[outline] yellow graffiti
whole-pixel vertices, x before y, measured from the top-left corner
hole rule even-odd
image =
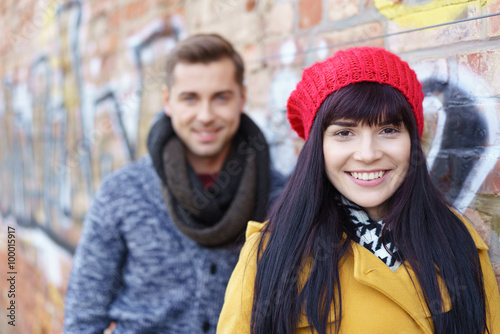
[[[403,26],[414,28],[424,27],[453,21],[460,17],[463,12],[470,6],[483,7],[491,0],[434,0],[421,4],[406,4],[401,0],[374,0],[374,3],[379,12],[389,19]]]
[[[43,24],[40,31],[40,37],[41,45],[44,46],[48,45],[50,40],[53,39],[56,34],[57,22],[56,23],[57,17],[57,10],[61,4],[61,0],[53,0],[48,3],[46,7],[41,7],[43,6],[36,7],[36,11],[37,10],[43,13]]]

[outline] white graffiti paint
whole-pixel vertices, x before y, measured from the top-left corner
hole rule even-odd
[[[295,165],[296,161],[296,155],[294,143],[296,136],[292,130],[286,116],[286,103],[290,94],[295,88],[300,78],[299,74],[290,69],[286,68],[276,73],[271,84],[270,91],[269,108],[270,112],[266,123],[259,124],[263,130],[271,146],[271,156],[276,169],[286,175],[290,173]]]
[[[328,55],[328,46],[325,40],[324,39],[320,39],[317,44],[316,49],[316,55],[319,61],[320,60],[325,60]]]
[[[498,111],[496,105],[496,98],[489,98],[493,95],[488,86],[484,81],[465,66],[458,66],[458,72],[459,82],[464,91],[469,92],[475,97],[476,103],[482,107],[488,129],[488,144],[482,156],[475,165],[474,171],[470,173],[463,185],[462,189],[454,204],[460,210],[465,210],[474,198],[479,189],[488,175],[490,171],[494,169],[500,155],[500,142],[497,136],[498,130]]]
[[[493,96],[488,84],[484,82],[481,78],[464,65],[460,65],[451,60],[447,63],[445,59],[441,59],[433,62],[426,62],[412,66],[415,70],[420,81],[424,81],[432,79],[441,82],[445,83],[451,80],[462,90],[468,94],[474,100],[473,103],[480,106],[488,128],[488,145],[480,158],[474,166],[474,170],[468,175],[458,195],[453,204],[459,211],[463,213],[471,203],[489,173],[494,169],[500,155],[500,144],[497,137],[498,129],[498,111],[496,105],[496,99],[489,96]],[[435,133],[433,139],[427,158],[427,163],[430,170],[433,166],[436,158],[441,147],[446,120],[446,115],[443,105],[437,96],[431,96],[424,99],[424,111],[426,114],[437,113],[437,121]],[[456,69],[454,77],[450,78],[449,67]]]
[[[290,65],[294,60],[296,56],[297,52],[297,47],[295,43],[292,39],[289,39],[281,45],[280,51],[280,55],[281,63],[285,65]]]

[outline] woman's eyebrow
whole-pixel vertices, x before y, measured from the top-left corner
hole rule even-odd
[[[381,126],[392,125],[397,126],[401,124],[403,122],[401,121],[393,121],[385,120],[387,121],[380,122],[379,125]]]
[[[358,124],[358,122],[350,121],[335,121],[330,124],[333,125],[344,127],[356,127]]]

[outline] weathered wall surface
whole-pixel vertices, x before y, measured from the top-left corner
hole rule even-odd
[[[0,2],[0,21],[5,35],[0,41],[0,272],[1,333],[61,333],[64,299],[73,251],[79,237],[83,218],[102,179],[107,173],[145,154],[145,138],[154,115],[160,110],[165,56],[178,39],[195,32],[218,32],[234,43],[247,62],[248,112],[263,128],[272,145],[273,160],[277,168],[286,173],[292,168],[302,143],[289,129],[284,110],[287,97],[300,78],[301,68],[323,59],[337,50],[351,46],[368,45],[386,47],[409,62],[424,83],[426,119],[424,141],[430,167],[435,179],[451,201],[472,221],[490,248],[490,255],[500,280],[500,31],[500,0],[469,1],[465,0],[394,1],[390,0],[182,0],[21,0]],[[12,265],[7,242],[9,227],[15,231],[15,261]],[[8,325],[9,304],[15,300],[15,327]],[[9,297],[10,284],[8,272],[15,272],[15,297]]]

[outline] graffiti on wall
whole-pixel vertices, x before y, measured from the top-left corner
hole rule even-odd
[[[130,36],[115,54],[97,54],[84,58],[84,45],[89,46],[94,22],[87,18],[89,4],[78,0],[62,3],[50,1],[44,9],[37,8],[44,13],[44,24],[34,25],[34,31],[15,42],[14,48],[23,49],[31,44],[36,45],[37,51],[29,63],[15,68],[12,72],[4,73],[0,86],[0,131],[5,135],[0,144],[0,224],[16,224],[16,234],[23,251],[18,254],[18,267],[30,277],[37,277],[36,282],[20,281],[19,288],[28,299],[18,300],[25,314],[19,328],[23,332],[61,332],[65,289],[71,264],[71,255],[74,251],[80,235],[83,219],[103,178],[113,170],[139,157],[145,151],[137,144],[144,142],[154,116],[162,108],[161,89],[164,81],[163,64],[167,53],[185,33],[182,17],[176,16],[154,21]],[[104,65],[116,63],[124,64],[120,71],[108,71],[112,76],[103,80],[100,76]]]
[[[486,6],[490,0],[483,0],[479,1],[471,0],[466,1],[460,0],[405,0],[401,1],[383,0],[374,0],[375,7],[386,17],[390,20],[396,22],[402,26],[413,28],[417,28],[441,24],[454,21],[470,8],[480,8]]]
[[[119,53],[87,53],[93,39],[100,39],[97,20],[88,18],[90,2],[74,0],[65,2],[52,0],[45,11],[47,25],[39,31],[40,39],[36,41],[37,51],[29,63],[3,75],[0,85],[0,130],[5,136],[0,145],[0,218],[10,222],[15,220],[25,238],[26,268],[45,278],[37,281],[36,291],[43,291],[36,304],[39,310],[54,309],[62,310],[64,291],[60,287],[67,278],[69,261],[57,261],[59,254],[65,253],[69,259],[78,241],[83,218],[103,178],[113,170],[145,154],[144,143],[152,121],[160,109],[165,55],[186,32],[182,18],[178,16],[155,20],[124,40]],[[435,181],[446,193],[450,201],[462,211],[471,206],[487,175],[493,171],[500,155],[498,139],[498,102],[492,96],[488,85],[465,64],[458,64],[452,57],[419,64],[416,68],[425,90],[426,131],[424,141],[429,166]],[[286,100],[300,78],[297,59],[306,64],[325,57],[330,52],[325,43],[314,53],[299,58],[296,42],[292,39],[284,42],[280,48],[279,64],[273,67],[269,91],[268,111],[256,119],[269,141],[275,167],[287,175],[292,170],[300,145],[286,118]],[[475,4],[449,0],[389,2],[375,0],[376,8],[390,20],[406,26],[419,27],[455,20]],[[236,0],[216,2],[220,15],[236,7]],[[27,319],[25,323],[38,324],[38,330],[32,328],[24,332],[59,332]],[[27,296],[36,295],[35,287],[23,286]],[[37,36],[36,31],[30,34],[32,43]],[[101,73],[112,74],[105,78]]]
[[[157,91],[161,92],[163,74],[158,69],[165,55],[185,31],[180,17],[155,21],[129,38],[129,43],[123,47],[128,49],[131,56],[127,58],[129,71],[122,77],[111,80],[103,85],[96,85],[83,77],[83,69],[88,64],[82,64],[82,30],[88,27],[83,25],[83,4],[79,1],[70,1],[57,7],[54,13],[53,24],[57,33],[47,43],[58,46],[50,51],[43,51],[36,55],[29,66],[6,75],[3,79],[0,96],[0,126],[7,139],[0,144],[1,168],[0,208],[2,216],[13,215],[20,226],[40,229],[52,240],[71,253],[77,243],[83,218],[102,179],[113,170],[138,157],[138,136],[141,131],[147,132],[152,118],[159,110],[161,103],[148,104],[147,97]]]
[[[493,171],[500,156],[497,140],[498,126],[498,111],[496,105],[496,101],[488,85],[476,74],[466,66],[450,61],[441,60],[422,64],[416,67],[426,95],[424,106],[427,128],[432,136],[427,140],[432,140],[428,148],[427,162],[434,180],[441,190],[446,193],[448,200],[462,212],[469,207],[489,173]]]

